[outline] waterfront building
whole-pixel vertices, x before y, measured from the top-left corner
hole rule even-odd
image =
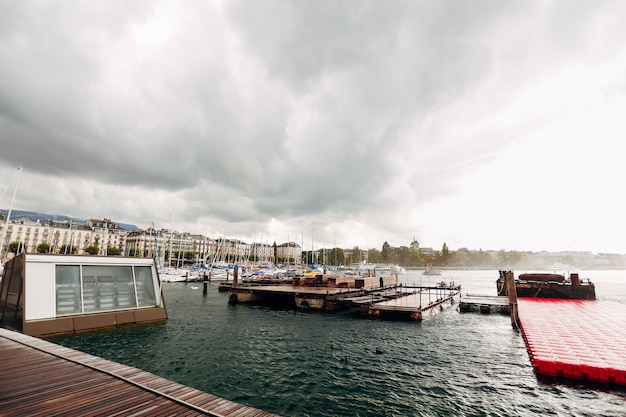
[[[302,248],[297,243],[290,241],[277,246],[277,261],[280,262],[292,264],[295,263],[300,264],[302,259],[301,252],[302,254]]]
[[[5,240],[3,246],[4,250],[0,257],[4,259],[11,243],[18,243],[18,252],[37,253],[41,244],[49,244],[47,253],[84,254],[87,247],[92,246],[98,246],[100,255],[106,255],[108,248],[114,247],[124,254],[125,246],[125,240],[127,231],[117,224],[108,219],[99,220],[91,219],[83,223],[75,222],[70,219],[60,221],[50,220],[43,222],[24,219],[11,220],[7,226],[4,216],[0,216],[0,235],[6,230]]]

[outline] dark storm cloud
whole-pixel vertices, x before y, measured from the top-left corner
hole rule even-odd
[[[549,124],[561,105],[555,97],[536,99],[537,84],[543,82],[549,88],[567,69],[611,61],[616,40],[624,37],[620,2],[538,2],[376,1],[254,2],[237,0],[224,2],[94,1],[55,3],[28,1],[0,3],[0,168],[21,164],[50,191],[42,200],[62,212],[70,204],[91,215],[95,209],[115,218],[131,211],[136,219],[168,220],[174,211],[185,223],[236,223],[241,234],[263,228],[273,218],[301,226],[315,217],[319,223],[335,224],[347,219],[395,236],[412,236],[418,222],[413,212],[423,206],[458,194],[466,185],[462,178],[495,161],[535,129]],[[37,187],[28,187],[23,201],[37,201]],[[606,100],[621,96],[617,88],[604,91]],[[610,84],[618,87],[626,84],[616,77]]]

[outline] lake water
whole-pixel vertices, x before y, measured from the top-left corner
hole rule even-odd
[[[626,390],[541,380],[535,375],[521,334],[512,328],[509,316],[458,312],[453,306],[431,319],[421,322],[388,321],[357,318],[346,312],[332,314],[283,310],[241,304],[229,306],[226,294],[217,292],[217,283],[210,283],[208,293],[204,296],[201,283],[164,284],[164,292],[170,320],[163,324],[131,327],[51,339],[56,343],[142,369],[215,395],[285,416],[626,416]],[[443,276],[429,278],[414,270],[399,277],[402,282],[427,284],[441,281],[461,283],[463,294],[496,295],[495,284],[498,271],[445,271]],[[581,271],[581,278],[593,278],[598,299],[626,303],[626,271]]]

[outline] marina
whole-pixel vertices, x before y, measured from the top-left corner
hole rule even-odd
[[[91,361],[111,361],[118,367],[127,366],[141,370],[142,374],[167,380],[171,390],[185,392],[194,399],[198,391],[233,403],[284,416],[395,415],[508,415],[585,414],[591,408],[601,416],[622,416],[626,401],[626,392],[619,389],[616,380],[601,389],[571,382],[565,375],[546,382],[536,370],[521,332],[512,328],[509,318],[499,314],[461,314],[454,308],[435,309],[438,313],[427,320],[412,321],[382,320],[358,320],[359,308],[336,310],[329,314],[296,308],[292,294],[290,307],[251,303],[247,305],[229,304],[228,292],[218,292],[218,282],[211,282],[204,293],[202,283],[165,283],[162,288],[168,305],[168,320],[157,324],[127,326],[108,330],[55,337],[49,341],[96,356]],[[473,294],[495,294],[493,271],[444,271],[443,276],[429,281],[416,272],[399,275],[397,286],[431,287],[431,301],[436,301],[440,280],[453,282]],[[621,284],[621,272],[592,274],[599,289],[599,303],[626,305],[626,291]],[[524,304],[520,299],[520,318],[524,324]],[[470,297],[463,293],[459,304]],[[559,315],[557,320],[567,320],[569,316]],[[99,393],[85,392],[97,398]]]

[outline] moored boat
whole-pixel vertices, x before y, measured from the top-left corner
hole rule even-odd
[[[424,275],[437,276],[442,274],[441,270],[437,269],[432,267],[432,265],[428,264],[425,269],[422,273],[422,275]]]
[[[595,285],[588,279],[585,281],[581,280],[578,273],[571,273],[568,280],[563,274],[535,272],[537,273],[520,273],[515,281],[516,292],[518,297],[552,298],[596,300],[595,289]],[[499,271],[500,275],[496,282],[498,295],[507,296],[508,292],[504,277],[505,271]]]

